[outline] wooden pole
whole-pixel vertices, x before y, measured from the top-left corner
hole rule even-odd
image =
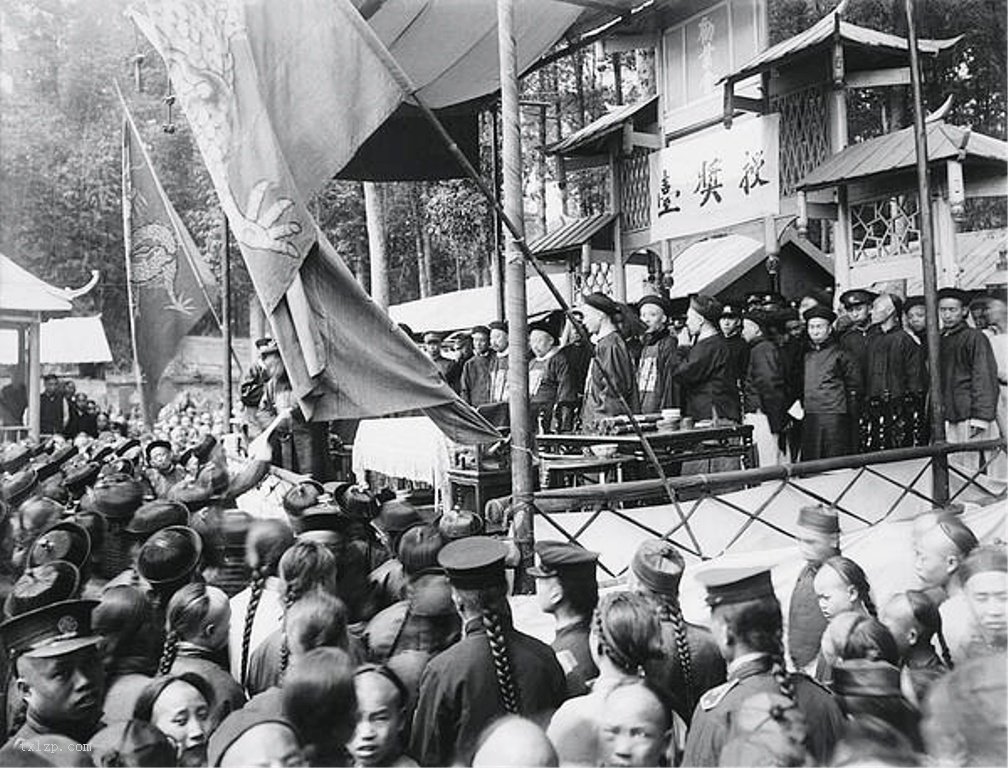
[[[495,318],[503,321],[505,314],[504,285],[502,263],[501,223],[499,210],[494,205],[492,215],[493,237],[493,251],[491,259],[491,280],[495,301]],[[492,145],[492,178],[494,199],[499,202],[500,196],[500,132],[498,120],[498,113],[499,105],[490,110]]]
[[[223,345],[223,402],[227,431],[231,432],[231,420],[233,416],[233,393],[232,360],[233,350],[231,320],[231,283],[230,252],[231,234],[226,215],[222,217],[222,245],[221,268],[221,325]]]
[[[384,223],[383,203],[378,185],[373,182],[363,181],[365,203],[366,223],[368,234],[370,261],[370,290],[373,301],[385,310],[389,304],[389,292],[386,245]]]
[[[36,315],[32,320],[28,328],[28,366],[27,409],[28,417],[27,422],[29,437],[35,441],[40,437],[41,376],[41,348],[40,344],[41,322],[41,315]]]
[[[513,28],[514,20],[514,0],[497,0],[499,54],[500,58],[503,201],[506,215],[515,226],[516,231],[506,233],[505,291],[509,332],[509,355],[508,376],[511,441],[512,508],[514,515],[515,540],[522,560],[516,572],[515,593],[527,593],[535,589],[526,571],[534,562],[532,509],[533,479],[527,358],[528,344],[525,262],[518,241],[524,239],[519,97],[516,44]]]
[[[911,85],[914,108],[914,131],[916,150],[916,165],[923,283],[926,306],[926,332],[929,364],[932,442],[944,443],[946,439],[944,407],[942,397],[938,309],[937,304],[937,282],[928,171],[928,154],[914,14],[914,0],[905,0],[910,60]],[[949,486],[947,459],[936,455],[932,464],[932,496],[940,505],[948,500]]]
[[[540,229],[540,235],[544,236],[547,232],[547,187],[546,174],[547,162],[546,157],[547,135],[547,107],[545,103],[539,106],[538,112],[539,122],[538,129],[539,149],[538,147],[537,165],[539,196],[538,214]]]

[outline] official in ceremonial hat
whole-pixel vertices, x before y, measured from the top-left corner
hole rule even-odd
[[[836,321],[836,313],[829,308],[823,305],[816,305],[805,311],[803,315],[803,319],[806,324],[811,320],[818,319],[826,320],[830,324]]]
[[[592,657],[589,640],[592,615],[598,603],[598,588],[596,572],[599,555],[574,544],[556,541],[540,540],[535,543],[537,565],[527,570],[536,580],[537,600],[541,609],[554,617],[556,628],[552,647],[565,674],[568,697],[583,695],[589,691],[588,682],[598,676],[598,669]]]
[[[80,525],[67,519],[54,525],[40,535],[31,548],[28,558],[28,565],[32,567],[55,561],[66,561],[75,566],[85,581],[88,575],[92,546],[90,534]]]
[[[724,308],[722,304],[717,298],[703,294],[695,294],[690,297],[689,307],[706,320],[715,326],[717,326],[723,313]]]
[[[13,674],[21,705],[15,732],[4,749],[44,743],[46,734],[56,734],[70,739],[78,745],[85,744],[99,727],[105,686],[103,665],[98,646],[102,639],[91,631],[91,615],[97,600],[70,600],[57,602],[16,616],[0,624],[0,640],[13,662]]]
[[[607,295],[600,292],[595,292],[584,295],[583,300],[584,304],[610,317],[618,317],[622,312],[620,305]]]
[[[301,519],[306,510],[316,505],[325,491],[321,484],[313,480],[305,480],[295,485],[285,493],[282,502],[284,510],[294,532],[299,533],[301,526]]]
[[[725,662],[710,632],[706,628],[686,622],[680,607],[680,584],[685,567],[683,556],[671,542],[660,539],[643,541],[632,556],[630,567],[630,588],[650,599],[656,608],[661,627],[662,658],[645,662],[645,675],[666,690],[674,693],[673,707],[686,724],[690,723],[697,700],[703,692],[723,683],[726,676]]]
[[[169,599],[180,587],[191,581],[198,571],[202,555],[202,540],[194,530],[185,526],[170,526],[151,535],[139,550],[136,561],[137,572],[154,590],[163,605],[167,605]]]
[[[701,697],[687,736],[683,765],[718,766],[719,755],[728,738],[730,726],[746,699],[756,693],[769,692],[778,693],[795,702],[809,726],[808,748],[816,764],[826,764],[842,729],[844,716],[829,692],[803,675],[793,675],[786,672],[781,641],[783,631],[780,605],[775,594],[769,569],[759,566],[718,566],[699,568],[695,578],[706,588],[708,604],[711,608],[711,631],[728,665],[727,682],[708,691]]]
[[[12,474],[18,471],[27,465],[32,456],[30,449],[25,445],[21,443],[12,443],[6,446],[0,459],[0,471]]]
[[[411,753],[422,765],[442,765],[470,761],[480,732],[492,721],[506,713],[528,715],[550,711],[558,707],[565,697],[564,675],[550,647],[514,629],[506,596],[505,561],[508,550],[501,542],[482,536],[474,536],[448,543],[437,557],[451,583],[453,600],[463,622],[464,638],[435,657],[424,672],[411,733]]]
[[[65,561],[55,560],[41,565],[27,568],[14,584],[4,603],[4,619],[9,618],[36,610],[50,604],[74,599],[79,597],[80,575],[76,567]]]
[[[446,540],[452,541],[480,534],[483,530],[483,520],[478,515],[471,511],[462,509],[447,510],[437,521],[438,528]]]
[[[19,471],[0,481],[0,496],[11,508],[15,508],[28,498],[36,486],[37,482],[37,473],[31,469]]]
[[[668,300],[664,297],[658,294],[645,294],[637,303],[637,307],[638,313],[644,306],[651,305],[656,306],[664,312],[666,316],[670,316],[672,313]]]
[[[89,461],[69,467],[64,470],[64,476],[63,485],[74,499],[80,499],[88,489],[94,485],[100,473],[101,466],[94,462]]]
[[[136,510],[125,529],[125,532],[141,542],[156,532],[170,526],[183,526],[188,524],[189,514],[184,504],[166,499],[157,499],[145,503]]]
[[[901,690],[901,673],[899,668],[885,661],[854,659],[838,663],[833,670],[833,689],[846,715],[855,722],[865,718],[886,723],[909,740],[915,751],[923,752],[923,741],[919,730],[920,714],[904,697]]]

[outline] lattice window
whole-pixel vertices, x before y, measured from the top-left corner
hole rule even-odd
[[[903,257],[918,253],[920,248],[919,209],[916,195],[898,195],[851,206],[851,215],[853,254],[853,262],[875,261]]]
[[[621,207],[622,211],[621,225],[625,231],[645,229],[650,226],[650,177],[649,150],[637,146],[631,155],[622,159],[619,164],[620,182],[622,193]]]
[[[612,265],[608,262],[592,262],[588,273],[574,272],[576,294],[582,294],[598,292],[613,296],[613,282]]]
[[[827,103],[824,88],[818,85],[773,98],[770,110],[780,112],[780,184],[782,196],[794,194],[797,183],[809,172],[823,161],[830,153]]]

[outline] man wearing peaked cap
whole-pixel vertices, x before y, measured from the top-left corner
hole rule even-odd
[[[514,629],[506,596],[505,561],[507,549],[501,542],[482,536],[473,536],[446,544],[437,557],[451,584],[452,598],[463,624],[464,638],[436,656],[423,672],[411,734],[411,755],[422,765],[449,765],[456,761],[469,764],[479,736],[488,723],[505,714],[544,717],[565,699],[564,675],[550,647]]]
[[[596,571],[599,555],[574,544],[545,540],[534,543],[538,564],[527,572],[536,579],[537,602],[544,612],[553,615],[557,627],[552,647],[566,676],[567,698],[589,693],[588,681],[597,677],[598,671],[591,654],[589,638],[592,615],[598,603],[598,589]]]
[[[475,407],[491,402],[490,394],[491,390],[491,372],[495,354],[489,345],[490,331],[488,327],[480,325],[472,328],[471,335],[473,347],[473,355],[464,363],[461,374],[460,395],[466,402]]]
[[[748,367],[749,357],[749,346],[742,334],[742,307],[740,303],[734,302],[727,302],[723,306],[721,315],[719,319],[719,328],[728,346],[730,367],[729,375],[736,383],[736,387],[740,388],[745,378]]]
[[[0,640],[14,664],[14,678],[24,715],[23,723],[3,748],[32,749],[45,742],[45,734],[57,734],[80,744],[85,744],[100,726],[105,684],[102,660],[98,647],[101,638],[91,631],[91,614],[98,601],[91,600],[60,601],[17,616],[0,625]],[[74,756],[66,754],[57,764],[65,764]]]
[[[780,604],[776,598],[769,570],[759,566],[739,567],[722,566],[697,569],[696,578],[707,590],[707,604],[711,607],[711,631],[727,663],[727,682],[706,692],[700,699],[687,736],[683,765],[716,766],[722,749],[730,737],[730,727],[746,700],[754,694],[768,692],[781,694],[795,702],[808,724],[808,748],[815,764],[826,764],[843,727],[843,714],[829,692],[804,675],[786,673],[784,666]]]
[[[839,300],[845,311],[845,315],[850,324],[839,336],[838,344],[855,363],[861,378],[859,390],[863,391],[869,362],[868,348],[872,337],[881,331],[871,321],[871,306],[877,296],[876,293],[863,289],[852,289],[841,294]],[[858,433],[857,424],[861,414],[857,412],[852,420],[851,437],[853,445],[857,444]]]
[[[805,564],[798,576],[790,599],[787,627],[787,649],[794,666],[807,671],[814,670],[820,647],[820,640],[828,622],[820,609],[814,587],[814,579],[823,563],[832,556],[840,554],[839,525],[836,509],[819,504],[803,507],[799,511],[796,532],[799,550]]]
[[[442,355],[442,348],[443,338],[442,334],[433,331],[429,331],[423,335],[423,343],[425,351],[440,373],[446,380],[450,369],[452,365],[452,361]]]

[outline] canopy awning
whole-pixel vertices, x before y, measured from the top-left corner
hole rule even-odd
[[[446,332],[486,324],[494,319],[495,295],[493,286],[485,286],[425,298],[388,307],[389,315],[396,323],[404,323],[416,332],[433,330]],[[526,292],[528,315],[535,316],[557,309],[557,302],[537,275],[526,280]],[[549,275],[564,297],[570,296],[569,277],[566,273]]]
[[[64,290],[52,286],[18,265],[7,256],[0,254],[0,314],[66,313],[71,311],[72,305]]]
[[[853,145],[832,156],[805,176],[797,185],[798,190],[811,190],[848,183],[887,173],[913,169],[916,164],[916,152],[913,126]],[[926,125],[929,163],[958,158],[962,152],[965,156],[964,164],[976,164],[999,168],[1004,172],[1008,159],[1008,143],[983,134],[975,133],[966,128],[951,125],[939,120]]]
[[[40,356],[42,364],[70,364],[111,362],[113,358],[100,316],[88,317],[56,318],[41,323],[40,344]],[[0,329],[0,364],[17,364],[17,331],[12,329]]]
[[[608,250],[613,248],[613,234],[611,225],[615,221],[617,213],[601,213],[596,215],[574,220],[532,242],[529,247],[534,254],[546,260],[564,254],[589,242],[595,247]]]
[[[804,31],[765,50],[736,70],[726,75],[720,82],[734,83],[752,76],[787,64],[832,44],[836,32],[846,49],[844,63],[847,71],[856,71],[906,65],[909,48],[906,38],[860,26],[837,19],[835,13],[830,13]],[[955,45],[962,36],[948,39],[918,39],[918,47],[921,54],[934,56]]]
[[[673,285],[670,290],[670,298],[683,298],[696,293],[716,294],[722,291],[760,262],[764,255],[764,243],[742,235],[730,234],[698,242],[688,247],[672,260]]]
[[[624,122],[633,121],[636,127],[640,128],[657,122],[657,113],[658,97],[654,96],[644,101],[618,107],[558,142],[548,146],[546,150],[548,154],[575,155],[596,155],[604,152],[608,138],[622,129]]]

